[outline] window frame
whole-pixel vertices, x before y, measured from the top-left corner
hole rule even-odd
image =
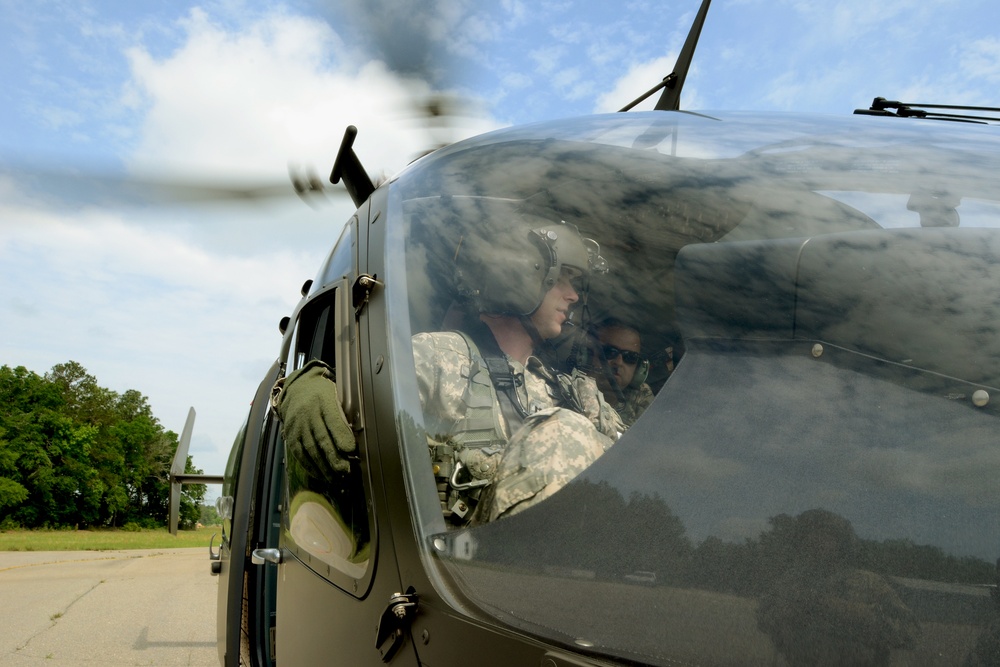
[[[311,295],[300,307],[296,317],[287,360],[288,372],[301,368],[313,359],[319,359],[331,366],[337,375],[338,394],[349,422],[357,429],[358,423],[357,378],[358,324],[349,303],[350,291],[347,277],[332,282]],[[368,556],[361,574],[338,567],[335,562],[325,560],[296,541],[291,532],[292,504],[287,446],[283,476],[281,538],[283,546],[310,569],[351,595],[361,598],[367,593],[373,580],[377,549],[376,521],[372,511],[372,494],[368,460],[363,438],[358,437],[358,468],[351,473],[359,475],[358,486],[364,497],[352,500],[351,509],[364,511],[368,532]],[[354,529],[353,538],[360,534]]]

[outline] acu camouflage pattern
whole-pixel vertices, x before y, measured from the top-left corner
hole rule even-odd
[[[463,336],[452,331],[433,334],[419,334],[413,337],[413,350],[419,397],[423,408],[428,445],[439,498],[446,519],[459,522],[471,519],[483,488],[492,481],[508,438],[505,420],[498,410],[494,410],[495,396],[489,376],[481,362],[476,360]]]
[[[622,392],[625,399],[614,407],[627,427],[631,426],[649,406],[655,397],[651,389],[648,384],[644,383],[637,388],[626,387]]]
[[[516,390],[529,416],[510,438],[510,429],[478,350],[464,335],[454,332],[421,333],[413,337],[413,351],[419,395],[423,409],[429,448],[445,513],[480,522],[508,514],[516,504],[518,511],[549,496],[602,454],[626,428],[617,413],[607,404],[592,378],[580,373],[569,376],[550,372],[534,356],[528,360],[528,368],[508,358],[513,374],[521,380]],[[462,484],[473,485],[457,490],[451,482],[454,466],[460,463],[465,469]],[[487,491],[477,509],[473,506],[483,489]],[[562,398],[570,392],[574,399]],[[464,516],[475,508],[474,516]]]
[[[484,518],[490,520],[514,514],[545,500],[568,483],[593,463],[614,443],[614,439],[595,429],[594,423],[586,416],[566,408],[551,408],[530,415],[508,444],[497,474]]]

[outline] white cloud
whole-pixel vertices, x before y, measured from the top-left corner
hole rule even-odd
[[[421,145],[411,130],[389,125],[385,110],[402,108],[408,102],[398,81],[377,63],[370,63],[358,71],[344,74],[329,69],[329,60],[335,57],[338,43],[330,28],[321,22],[298,17],[278,16],[257,22],[238,34],[227,33],[201,12],[194,12],[187,24],[188,38],[182,49],[168,59],[158,60],[139,47],[129,52],[133,73],[133,91],[139,91],[147,107],[141,135],[132,163],[192,165],[212,173],[228,170],[282,175],[287,160],[331,162],[346,125],[361,119],[379,123],[378,133],[385,139],[376,159],[397,168]]]
[[[982,80],[993,83],[1000,81],[1000,39],[993,37],[988,37],[976,40],[960,51],[960,66],[965,75],[972,80]]]
[[[505,87],[512,89],[526,88],[527,86],[531,85],[532,81],[531,77],[521,72],[508,72],[503,76],[502,81]]]
[[[216,448],[195,464],[218,472],[256,382],[251,376],[262,373],[277,349],[276,322],[291,310],[296,288],[313,270],[302,271],[303,254],[286,250],[249,257],[212,253],[168,227],[135,225],[120,215],[98,211],[71,216],[9,206],[0,210],[4,222],[0,232],[0,337],[3,341],[4,363],[26,366],[40,374],[69,359],[79,361],[104,385],[120,392],[135,388],[149,397],[155,413],[167,427],[179,432],[188,405],[195,405],[200,415],[202,440]]]
[[[197,409],[195,465],[218,474],[259,381],[279,349],[278,319],[291,313],[303,281],[313,276],[354,207],[344,200],[314,212],[293,197],[286,203],[159,210],[141,207],[53,213],[39,200],[28,202],[0,178],[0,193],[7,192],[0,215],[0,331],[4,364],[25,365],[39,374],[69,359],[77,360],[103,384],[117,391],[136,389],[149,397],[154,411],[167,428],[180,432],[189,405]],[[345,51],[337,35],[322,21],[280,13],[262,16],[235,30],[203,11],[195,10],[179,21],[181,40],[170,49],[139,44],[128,51],[132,79],[123,86],[119,109],[130,109],[139,119],[116,126],[114,132],[131,140],[132,151],[119,156],[137,173],[223,181],[254,175],[287,182],[287,163],[314,165],[321,176],[327,174],[348,123],[360,127],[355,149],[370,172],[396,171],[432,142],[413,112],[413,98],[427,95],[427,84],[404,82],[378,61],[365,62]],[[474,118],[455,131],[467,134],[493,128],[492,121]]]
[[[613,88],[598,99],[595,109],[596,114],[617,111],[646,92],[662,80],[665,75],[672,71],[677,55],[670,55],[646,62],[633,65],[624,76],[616,81]],[[658,91],[637,106],[635,110],[649,110],[653,109],[662,92]],[[693,95],[683,95],[682,100],[682,108],[692,108]]]
[[[501,8],[504,13],[504,24],[506,29],[516,29],[530,20],[530,11],[526,3],[521,0],[501,0]]]
[[[354,57],[345,58],[340,40],[323,21],[280,15],[265,17],[237,33],[226,32],[203,13],[195,11],[186,23],[188,37],[183,47],[169,58],[158,60],[140,48],[130,52],[134,78],[127,94],[140,94],[147,108],[141,138],[131,159],[132,165],[182,165],[215,175],[228,172],[269,174],[284,179],[287,163],[321,164],[320,173],[330,168],[347,124],[359,126],[356,150],[370,172],[395,172],[439,138],[427,136],[416,106],[431,92],[426,83],[401,79],[378,61],[356,64]],[[474,119],[469,126],[456,129],[463,136],[494,127],[491,121]]]
[[[547,76],[558,70],[560,61],[564,56],[566,52],[565,47],[558,45],[551,45],[531,50],[529,54],[530,58],[535,64],[536,71],[541,75]]]

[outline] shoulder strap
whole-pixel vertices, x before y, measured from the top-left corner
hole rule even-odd
[[[511,434],[520,426],[528,415],[515,389],[523,383],[523,378],[513,373],[506,356],[500,348],[491,330],[483,322],[477,322],[469,326],[469,332],[461,334],[477,347],[496,391],[501,410],[508,422]]]
[[[468,447],[485,447],[500,446],[507,441],[509,436],[504,430],[496,408],[498,400],[483,359],[475,343],[463,332],[455,331],[463,340],[469,348],[470,365],[468,371],[468,382],[461,398],[465,408],[461,420],[451,428],[452,441],[461,448]]]

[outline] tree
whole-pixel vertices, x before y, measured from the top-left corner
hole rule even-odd
[[[6,429],[0,426],[0,516],[4,509],[17,506],[24,502],[28,496],[28,490],[17,480],[20,476],[16,465],[18,454],[6,438]]]
[[[203,484],[184,484],[182,490],[179,512],[179,528],[184,529],[193,529],[201,520],[204,510],[203,500],[207,490],[207,486]],[[185,472],[191,474],[203,474],[203,470],[196,468],[193,464],[191,456],[187,456]]]
[[[168,515],[169,467],[178,442],[177,434],[165,430],[153,414],[146,397],[133,389],[120,394],[104,387],[76,361],[57,365],[43,377],[21,367],[0,366],[0,522],[28,527],[89,526],[121,526],[130,521],[149,526],[165,524]],[[198,505],[206,490],[204,486],[186,486],[181,514],[191,526],[198,520]],[[188,459],[189,472],[196,471]]]
[[[689,566],[693,548],[682,522],[671,510],[664,500],[657,494],[650,495],[632,492],[620,523],[627,528],[622,538],[623,547],[622,565],[625,572],[640,571],[654,571],[663,581],[672,581],[682,576]]]
[[[204,525],[208,526],[221,525],[221,518],[215,506],[206,504],[201,504],[199,508],[200,511],[199,522]]]
[[[55,521],[56,498],[53,493],[68,486],[57,474],[53,460],[54,455],[60,462],[63,451],[67,449],[65,440],[71,435],[73,425],[60,415],[64,405],[58,392],[40,376],[22,367],[12,369],[4,365],[0,370],[0,428],[4,433],[2,460],[6,502],[0,509],[4,514],[3,518],[22,525],[34,526],[49,525]]]

